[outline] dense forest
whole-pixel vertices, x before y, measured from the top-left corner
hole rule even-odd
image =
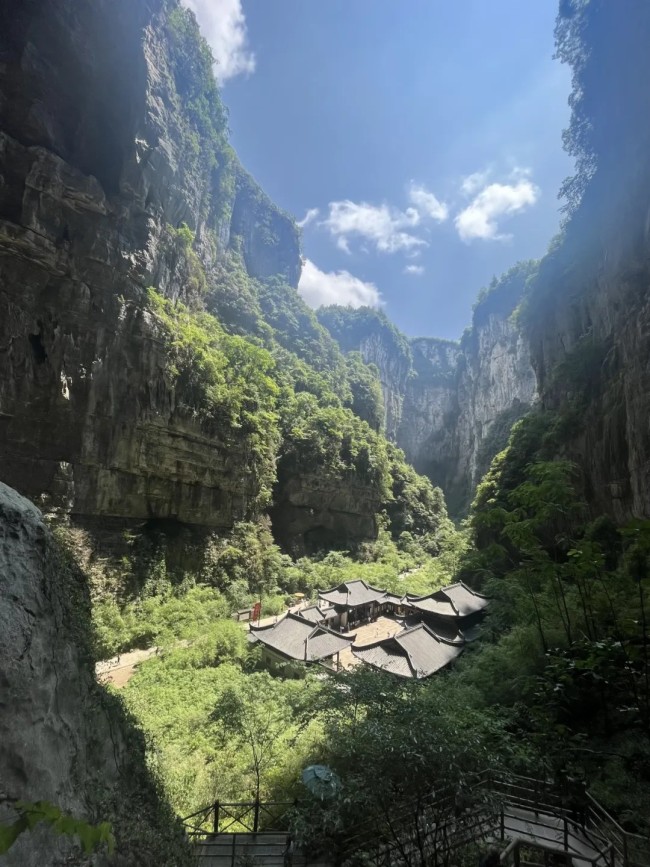
[[[445,795],[457,815],[476,806],[475,780],[485,771],[559,781],[577,778],[631,833],[650,835],[650,516],[643,504],[644,483],[612,481],[611,466],[643,467],[643,421],[620,431],[620,414],[633,415],[615,398],[627,360],[618,333],[599,333],[598,307],[609,235],[619,271],[631,317],[642,322],[648,275],[643,253],[647,164],[647,11],[641,2],[562,0],[556,26],[556,55],[573,70],[572,117],[563,142],[577,165],[561,192],[566,215],[560,232],[541,261],[519,263],[477,295],[474,326],[497,313],[515,320],[529,339],[541,396],[536,406],[505,413],[478,457],[482,476],[463,521],[450,520],[443,490],[412,467],[390,437],[379,370],[364,361],[358,343],[379,332],[412,377],[427,375],[406,339],[380,311],[327,307],[313,313],[295,290],[296,229],[245,173],[228,143],[227,116],[212,70],[213,58],[191,12],[170,0],[160,3],[155,23],[161,81],[174,123],[181,185],[197,191],[197,209],[160,207],[155,264],[110,296],[115,339],[146,348],[123,364],[133,381],[143,357],[150,377],[118,405],[128,421],[131,402],[150,407],[195,449],[212,449],[186,495],[176,453],[173,508],[165,502],[167,488],[151,483],[148,516],[139,506],[137,483],[118,489],[134,512],[102,511],[118,484],[99,474],[103,496],[90,495],[85,481],[72,509],[43,498],[62,575],[82,592],[73,620],[93,664],[140,649],[152,651],[124,686],[100,691],[143,761],[142,822],[136,823],[108,795],[94,804],[91,819],[110,823],[119,864],[191,864],[193,858],[176,821],[215,802],[291,802],[290,829],[300,847],[340,863],[361,863],[375,835],[401,839],[393,824],[418,829],[430,804]],[[480,635],[452,667],[427,680],[402,680],[364,666],[327,676],[319,666],[306,666],[300,678],[270,671],[235,613],[261,603],[261,617],[278,617],[299,599],[317,599],[317,592],[356,579],[398,595],[423,595],[460,580],[490,598]],[[103,442],[86,458],[92,436],[84,431],[80,453],[94,472],[100,454],[111,472],[133,445]],[[11,832],[0,833],[0,853],[45,817],[27,806]],[[305,767],[326,766],[333,784],[326,798],[301,781]],[[174,830],[174,851],[141,830],[158,822]],[[105,413],[119,390],[114,380],[87,415]],[[48,822],[64,834],[91,834],[53,813]],[[16,470],[8,468],[7,481],[29,496],[34,493]],[[88,846],[107,846],[108,825],[97,826]],[[164,446],[152,439],[150,463],[165,465]],[[208,510],[198,488],[216,474]],[[253,232],[240,211],[255,213],[255,246],[246,240]],[[27,466],[20,435],[14,465]],[[471,847],[457,857],[474,864],[477,852]],[[292,255],[275,262],[277,249],[289,246]]]

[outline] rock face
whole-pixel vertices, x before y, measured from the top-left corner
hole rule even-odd
[[[280,481],[279,494],[271,511],[274,535],[284,548],[296,556],[308,555],[331,548],[352,549],[360,539],[374,539],[377,535],[376,515],[381,506],[381,499],[372,496],[372,487],[351,478],[343,485],[319,476],[302,473]]]
[[[190,864],[181,841],[174,837],[174,821],[167,815],[168,827],[158,823],[151,812],[157,802],[153,787],[147,780],[143,747],[129,740],[128,728],[121,713],[96,682],[85,634],[89,617],[89,596],[83,575],[65,561],[44,524],[39,510],[16,492],[0,482],[0,771],[3,797],[32,801],[47,800],[80,819],[112,821],[119,842],[115,864]],[[22,835],[2,861],[9,867],[41,867],[45,865],[90,863],[80,855],[79,846],[42,828]],[[115,813],[115,804],[125,800],[151,824],[151,834],[160,837],[156,853],[147,852],[147,839],[139,841],[129,834],[128,822]],[[6,805],[0,808],[0,822],[12,820],[12,810]]]
[[[543,406],[567,416],[565,455],[581,467],[586,497],[595,515],[608,514],[618,523],[650,516],[650,414],[647,403],[650,392],[650,270],[650,211],[642,191],[647,189],[647,176],[640,172],[628,189],[625,202],[613,187],[591,191],[585,198],[583,214],[601,214],[596,227],[590,219],[588,247],[580,251],[581,270],[567,267],[567,261],[575,261],[576,234],[585,232],[583,217],[575,220],[563,246],[545,263],[539,277],[553,288],[545,294],[533,314],[530,330],[534,364],[540,381]],[[608,209],[593,206],[605,196]]]
[[[353,345],[342,340],[343,349],[358,349],[365,361],[378,366],[387,412],[387,433],[405,453],[407,459],[415,468],[443,488],[451,515],[459,515],[467,510],[475,487],[495,454],[505,446],[512,424],[525,413],[536,400],[537,386],[527,340],[510,315],[515,303],[509,303],[475,317],[472,327],[459,343],[433,338],[410,339],[410,360],[398,347],[393,336],[378,328]]]
[[[0,165],[0,477],[45,507],[78,515],[173,519],[214,527],[228,527],[248,514],[252,494],[241,472],[246,457],[221,443],[194,418],[182,412],[166,371],[165,355],[150,317],[143,310],[143,290],[153,285],[170,298],[191,301],[185,270],[171,228],[187,222],[206,269],[227,248],[239,250],[252,277],[279,275],[296,286],[300,271],[298,236],[293,222],[276,208],[234,160],[229,168],[231,183],[223,185],[223,172],[193,154],[181,102],[170,68],[167,4],[161,0],[98,0],[91,4],[60,0],[50,2],[6,2],[0,12]]]

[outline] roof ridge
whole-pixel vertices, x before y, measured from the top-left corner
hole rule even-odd
[[[462,581],[456,582],[459,584],[465,589],[473,595],[477,596],[481,598],[488,599],[489,597],[475,590],[469,586],[461,580]]]
[[[418,669],[412,656],[408,648],[402,645],[400,641],[398,636],[403,636],[404,632],[398,633],[395,637],[395,639],[406,655],[407,661],[412,671],[416,680],[418,677]],[[412,630],[408,630],[409,634]]]
[[[321,631],[334,636],[345,640],[349,640],[354,641],[356,633],[351,636],[345,635],[334,631],[321,623],[313,624],[309,624],[314,626],[314,627],[309,635],[308,635],[306,640],[312,638],[317,631]]]
[[[430,627],[425,623],[420,624],[426,629],[428,633],[432,635],[437,641],[454,646],[457,646],[457,642],[452,639],[448,639],[436,632]],[[459,629],[459,634],[462,634]]]

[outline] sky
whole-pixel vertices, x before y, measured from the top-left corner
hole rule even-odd
[[[569,72],[553,59],[553,30],[558,0],[250,0],[184,0],[194,11],[218,61],[215,68],[230,115],[231,140],[240,158],[271,198],[302,225],[304,265],[299,290],[310,306],[331,303],[379,306],[406,334],[458,338],[471,319],[471,308],[480,289],[518,260],[542,256],[560,223],[558,188],[573,166],[562,148],[561,133],[568,123]]]

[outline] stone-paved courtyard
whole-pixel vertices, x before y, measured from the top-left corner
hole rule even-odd
[[[356,638],[354,643],[357,645],[366,645],[378,640],[391,636],[400,631],[403,627],[403,623],[393,618],[381,616],[376,621],[358,627],[351,630],[350,634],[355,634]],[[360,660],[353,655],[350,648],[347,648],[340,653],[340,663],[343,668],[348,669],[360,664]]]

